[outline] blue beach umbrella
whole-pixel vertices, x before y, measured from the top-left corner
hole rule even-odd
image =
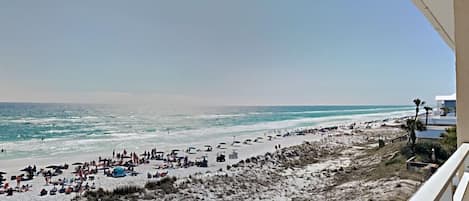
[[[125,169],[122,167],[115,167],[112,172],[112,176],[115,177],[124,177],[126,176]]]

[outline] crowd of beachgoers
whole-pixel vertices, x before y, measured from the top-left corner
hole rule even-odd
[[[50,165],[43,167],[36,167],[36,164],[31,164],[20,170],[21,174],[14,174],[14,172],[0,172],[0,196],[12,200],[35,200],[45,196],[49,200],[58,200],[71,199],[88,191],[92,191],[100,188],[111,190],[123,184],[128,185],[143,185],[149,181],[153,181],[170,176],[175,176],[179,178],[187,178],[193,175],[213,175],[213,172],[218,172],[231,167],[244,167],[247,161],[256,161],[256,166],[252,165],[250,169],[255,168],[260,171],[266,168],[275,169],[276,163],[271,160],[266,161],[266,158],[285,157],[290,158],[300,154],[298,150],[292,151],[289,147],[301,144],[305,142],[315,142],[320,147],[334,149],[337,144],[346,145],[334,142],[334,140],[349,140],[348,145],[357,139],[368,141],[368,135],[356,135],[365,131],[380,128],[385,124],[397,126],[400,118],[375,121],[352,123],[344,125],[319,128],[312,128],[260,136],[253,138],[238,139],[234,137],[231,143],[221,142],[214,145],[205,145],[198,147],[189,146],[185,149],[160,150],[156,148],[151,148],[140,153],[125,149],[121,150],[114,150],[106,157],[98,156],[96,160],[76,162],[70,164],[56,165]],[[347,138],[341,139],[340,136],[355,136],[360,138]],[[263,161],[263,165],[258,167],[258,161]],[[217,198],[207,194],[202,196]],[[283,153],[279,155],[272,155],[271,153]],[[246,199],[247,195],[243,197],[235,197]],[[392,136],[379,136],[385,138]],[[316,154],[321,153],[317,149]]]

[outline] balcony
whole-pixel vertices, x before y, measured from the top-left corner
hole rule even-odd
[[[412,201],[452,201],[469,200],[469,194],[465,194],[468,192],[469,172],[468,166],[469,162],[468,156],[469,150],[469,143],[463,143],[451,157],[428,179],[410,199]]]

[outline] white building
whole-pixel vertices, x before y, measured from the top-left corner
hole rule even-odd
[[[456,114],[456,93],[454,93],[454,94],[446,96],[436,96],[435,99],[437,104],[437,108],[435,108],[441,116],[455,116]],[[447,110],[447,111],[444,110],[448,109]]]

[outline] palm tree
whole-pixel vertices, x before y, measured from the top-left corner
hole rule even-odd
[[[415,120],[411,119],[407,119],[405,123],[401,127],[408,132],[409,138],[409,142],[411,142],[412,146],[412,150],[414,150],[415,141],[416,141],[415,124]]]
[[[420,110],[420,106],[423,106],[425,103],[425,101],[422,101],[418,98],[417,98],[413,100],[414,104],[415,104],[416,108],[415,120],[417,120],[419,111]]]
[[[430,110],[431,112],[432,108],[428,106],[425,106],[424,108],[426,112],[426,117],[425,126],[427,126],[428,122],[428,118],[429,112]]]
[[[411,142],[413,152],[414,150],[415,152],[416,133],[416,130],[422,130],[424,129],[422,124],[419,120],[418,122],[418,115],[420,108],[421,105],[422,107],[425,103],[425,101],[422,101],[418,98],[417,98],[413,100],[413,101],[416,107],[415,110],[416,111],[414,119],[407,119],[405,125],[402,125],[402,128],[406,130],[408,132],[409,136],[409,142]]]

